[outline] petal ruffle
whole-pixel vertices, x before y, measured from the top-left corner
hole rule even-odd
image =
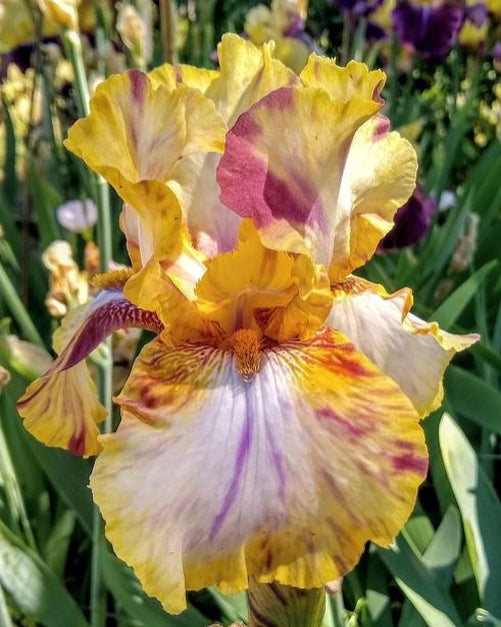
[[[223,151],[225,127],[212,102],[203,96],[200,91],[183,85],[174,89],[159,84],[155,89],[147,75],[135,70],[130,70],[124,74],[112,76],[98,87],[91,101],[91,113],[71,126],[65,146],[85,161],[88,166],[108,179],[117,188],[118,173],[127,181],[134,183],[144,180],[165,181],[175,163],[182,157],[197,152],[212,151]]]
[[[356,278],[334,287],[334,303],[328,324],[346,335],[355,346],[397,383],[412,402],[422,418],[439,407],[443,397],[442,379],[446,368],[456,352],[466,349],[479,339],[478,334],[456,335],[441,330],[436,322],[426,323],[410,312],[413,303],[412,292],[407,287],[389,295],[382,286]]]
[[[381,105],[371,100],[353,96],[347,101],[332,100],[324,90],[313,88],[281,88],[266,96],[240,117],[228,134],[225,151],[219,165],[217,175],[223,203],[241,216],[253,218],[265,245],[273,248],[312,255],[314,262],[329,266],[332,257],[335,234],[337,244],[347,251],[349,243],[349,208],[337,204],[347,155],[354,133],[365,121],[379,110]]]
[[[336,332],[326,331],[307,344],[289,343],[262,352],[260,371],[248,381],[241,379],[234,354],[213,348],[190,345],[170,349],[157,339],[144,349],[118,402],[124,407],[123,420],[115,434],[102,436],[103,451],[96,462],[90,486],[106,521],[106,532],[118,555],[134,568],[146,592],[159,598],[168,611],[179,612],[186,607],[185,590],[218,584],[226,593],[247,588],[249,575],[264,583],[274,580],[298,587],[318,587],[346,572],[355,564],[368,538],[386,547],[405,523],[414,505],[417,489],[427,471],[426,449],[417,414],[396,385]]]
[[[206,317],[214,322],[229,335],[238,329],[260,328],[267,337],[282,341],[302,338],[312,334],[318,330],[330,312],[332,300],[327,274],[319,267],[315,267],[309,258],[302,255],[293,256],[283,251],[277,251],[264,247],[252,222],[248,220],[242,224],[239,246],[232,252],[220,255],[207,262],[207,271],[196,287],[197,309]]]
[[[90,303],[75,309],[66,317],[54,336],[54,346],[59,355],[47,373],[32,383],[18,402],[17,408],[24,421],[25,428],[36,438],[48,445],[67,449],[76,455],[94,455],[101,449],[97,439],[99,432],[96,425],[106,418],[107,413],[96,397],[95,386],[84,359],[94,350],[107,335],[120,328],[131,327],[147,328],[159,333],[163,327],[154,313],[140,310],[125,299],[120,291],[104,291]]]
[[[234,34],[226,33],[218,46],[218,58],[220,66],[220,76],[211,83],[206,93],[207,97],[214,101],[217,109],[230,127],[242,113],[259,100],[272,91],[281,87],[299,84],[299,80],[296,74],[272,56],[274,42],[269,42],[258,48],[248,41]]]
[[[386,80],[386,74],[380,70],[369,70],[365,64],[355,61],[351,61],[344,67],[337,65],[335,60],[312,53],[309,57],[306,65],[300,75],[301,82],[307,87],[321,88],[328,93],[331,98],[345,102],[355,95],[366,99],[381,100],[380,96]]]
[[[155,237],[161,248],[170,252],[175,249],[179,237],[180,209],[175,195],[165,184],[175,164],[184,158],[199,152],[222,151],[226,128],[213,103],[198,90],[184,85],[171,89],[162,83],[155,88],[147,75],[135,70],[131,70],[124,74],[112,76],[98,87],[91,101],[91,115],[76,122],[70,129],[65,146],[85,161],[89,167],[100,174],[112,184],[121,198],[135,210],[144,222],[143,230]]]
[[[210,85],[219,75],[219,71],[210,69],[202,68],[181,64],[174,66],[170,64],[165,64],[147,73],[154,87],[161,85],[165,85],[171,89],[173,89],[182,84],[195,89],[199,89],[204,95]]]
[[[331,281],[336,282],[344,279],[352,270],[365,264],[373,255],[379,242],[392,228],[395,213],[410,197],[416,185],[417,159],[415,151],[410,143],[396,132],[389,132],[389,121],[384,116],[375,116],[360,127],[355,134],[349,152],[343,174],[339,198],[339,213],[349,216],[349,223],[345,228],[350,236],[348,241],[344,232],[334,234],[334,252],[329,271]]]

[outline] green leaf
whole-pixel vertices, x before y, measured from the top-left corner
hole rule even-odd
[[[494,387],[470,372],[455,366],[449,366],[445,376],[445,387],[448,401],[458,413],[488,430],[495,433],[501,434],[501,393]]]
[[[208,619],[191,606],[181,614],[177,616],[173,616],[164,612],[159,602],[145,594],[133,573],[128,567],[111,553],[103,541],[101,546],[102,566],[102,571],[105,583],[116,600],[131,616],[140,622],[136,623],[142,627],[207,627]]]
[[[58,192],[41,176],[33,159],[29,159],[28,163],[29,169],[29,182],[32,200],[38,219],[37,224],[42,248],[46,248],[49,244],[55,240],[60,239],[60,231],[55,216],[55,210],[61,203],[61,198]]]
[[[441,581],[435,574],[412,549],[405,538],[401,535],[397,539],[392,547],[386,550],[378,549],[378,554],[395,578],[396,582],[429,627],[459,627],[462,623],[451,597]]]
[[[78,606],[62,584],[54,574],[38,556],[24,546],[21,541],[0,521],[0,583],[11,596],[14,603],[20,611],[48,627],[88,627],[88,624]]]
[[[438,576],[442,583],[450,584],[452,582],[453,572],[460,555],[462,540],[461,520],[458,511],[454,506],[450,506],[446,512],[434,536],[426,550],[423,556],[423,562]]]
[[[444,414],[440,424],[439,435],[443,458],[451,486],[457,500],[463,521],[467,547],[477,583],[478,590],[484,607],[497,617],[501,618],[501,596],[499,592],[499,583],[501,579],[501,554],[499,550],[499,532],[501,528],[501,504],[488,479],[479,464],[475,452],[459,427],[448,414]]]
[[[5,157],[2,170],[3,170],[2,185],[5,198],[10,206],[15,207],[17,199],[18,178],[16,168],[16,138],[13,124],[8,105],[6,100],[2,95],[2,104],[3,120],[5,131]]]
[[[248,621],[248,613],[247,598],[245,593],[234,595],[224,595],[218,591],[214,586],[207,589],[207,590],[229,622]]]
[[[496,260],[492,260],[477,271],[468,279],[463,283],[439,306],[431,316],[431,319],[437,322],[442,326],[449,329],[458,319],[470,301],[475,295],[480,285],[491,271],[494,268],[499,264]]]

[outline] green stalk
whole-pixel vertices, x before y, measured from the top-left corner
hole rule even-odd
[[[102,559],[101,549],[102,537],[102,521],[98,508],[94,507],[93,519],[90,597],[90,621],[92,627],[104,627],[106,623],[106,592],[102,577],[101,563]],[[108,185],[102,177],[98,175],[91,174],[91,185],[94,190],[98,212],[97,240],[100,252],[100,265],[103,272],[108,271],[112,257],[111,217],[109,191]],[[78,109],[81,116],[85,116],[90,113],[88,84],[83,60],[81,42],[79,34],[73,31],[66,31],[64,38],[75,75],[75,87]],[[103,426],[104,433],[110,432],[112,428],[112,374],[111,341],[109,338],[105,343],[108,357],[99,369],[99,375],[98,384],[100,401],[108,412],[108,416]]]
[[[174,21],[173,8],[171,0],[160,0],[160,11],[161,31],[163,47],[163,57],[164,61],[171,64],[175,64],[177,61],[176,57],[175,42]]]
[[[346,65],[349,59],[350,50],[353,31],[354,23],[354,18],[352,12],[346,9],[343,13],[343,21],[342,40],[340,54],[341,65]]]
[[[20,328],[23,335],[27,340],[39,346],[44,347],[44,344],[26,309],[23,304],[3,267],[0,261],[0,293]]]

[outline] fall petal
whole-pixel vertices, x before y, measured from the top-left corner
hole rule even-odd
[[[167,611],[180,612],[186,607],[185,590],[218,584],[225,593],[247,588],[249,575],[261,582],[277,581],[298,587],[318,587],[351,569],[369,539],[387,547],[412,511],[418,486],[427,472],[426,448],[416,412],[395,384],[335,332],[326,331],[307,344],[289,343],[263,352],[259,371],[249,381],[242,380],[233,354],[215,348],[187,345],[170,349],[159,340],[150,343],[141,354],[118,402],[124,407],[123,420],[115,434],[102,436],[103,451],[96,463],[91,480],[92,491],[106,521],[106,532],[118,555],[134,568],[145,590],[160,599]]]
[[[338,293],[328,321],[329,325],[345,334],[355,346],[397,383],[412,402],[422,418],[441,405],[443,394],[442,378],[448,364],[456,352],[466,349],[480,338],[475,334],[459,336],[442,331],[435,322],[427,323],[409,312],[413,302],[411,290],[405,288],[390,295],[380,286],[357,279],[359,290],[351,295]]]
[[[25,428],[36,438],[48,445],[67,449],[78,455],[94,455],[101,449],[96,439],[99,432],[96,425],[106,417],[107,413],[96,397],[94,384],[84,359],[101,343],[104,338],[117,329],[132,326],[154,330],[160,333],[162,325],[153,313],[141,311],[124,298],[120,291],[104,291],[90,303],[77,308],[67,315],[54,337],[54,346],[59,355],[47,373],[30,384],[16,406],[24,421]]]

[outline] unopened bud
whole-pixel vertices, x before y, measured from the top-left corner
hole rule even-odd
[[[474,213],[469,213],[466,217],[462,232],[457,241],[455,250],[454,250],[450,264],[450,269],[461,273],[469,267],[473,259],[477,245],[479,220],[479,216]]]
[[[39,8],[47,19],[64,28],[75,31],[78,31],[78,17],[77,4],[76,0],[38,0]]]
[[[138,11],[131,4],[120,4],[118,11],[116,27],[125,46],[132,52],[137,55],[141,55],[145,33],[145,25]]]
[[[0,365],[0,394],[3,389],[8,385],[11,379],[11,377],[10,372]]]

